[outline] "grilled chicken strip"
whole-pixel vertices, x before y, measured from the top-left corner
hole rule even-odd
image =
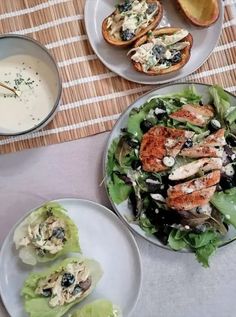
[[[179,153],[184,144],[187,139],[192,137],[194,133],[190,131],[187,131],[159,126],[151,128],[147,133],[144,134],[141,144],[140,153],[140,158],[142,162],[143,170],[149,172],[156,172],[163,171],[169,168],[162,163],[162,159],[166,156],[174,157]]]
[[[197,126],[204,127],[213,116],[214,116],[214,112],[212,107],[207,105],[203,106],[196,105],[192,105],[186,104],[188,105],[181,106],[183,107],[179,110],[169,115],[169,117],[178,121],[183,122],[188,122],[192,124]]]
[[[194,191],[193,193],[180,196],[172,198],[173,197],[168,197],[166,201],[168,207],[180,211],[187,211],[200,206],[206,205],[209,201],[215,192],[216,186],[212,186],[212,187],[201,189],[203,190]]]
[[[219,183],[220,179],[220,174],[221,174],[219,170],[214,171],[208,174],[198,178],[193,179],[184,183],[178,184],[169,188],[167,194],[170,199],[173,199],[180,196],[204,189],[210,187]]]
[[[169,178],[171,180],[180,180],[193,176],[199,172],[201,171],[206,172],[213,170],[220,170],[222,167],[222,159],[218,158],[203,158],[198,160],[197,160],[182,166],[181,166],[170,173]]]
[[[206,145],[210,147],[218,146],[222,146],[226,145],[226,141],[224,135],[225,131],[226,130],[222,128],[215,132],[216,133],[211,134],[203,140],[200,144],[202,146]]]
[[[226,144],[226,142],[224,136],[224,129],[221,129],[216,132],[210,135],[203,140],[203,141],[196,145],[192,147],[188,148],[184,148],[180,153],[181,156],[193,158],[208,157],[222,157],[223,155],[223,150],[222,146]],[[220,148],[215,148],[217,147],[222,147]]]
[[[179,155],[186,157],[194,158],[209,157],[217,157],[222,158],[223,154],[223,148],[218,149],[213,147],[207,146],[193,146],[195,147],[187,148],[182,150]]]

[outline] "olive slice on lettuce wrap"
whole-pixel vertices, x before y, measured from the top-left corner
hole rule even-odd
[[[53,202],[49,202],[38,208],[23,220],[15,230],[13,240],[18,251],[19,248],[19,256],[24,263],[31,265],[35,265],[39,262],[46,262],[54,260],[57,258],[70,252],[80,252],[80,248],[78,234],[78,230],[76,225],[67,214],[67,212],[60,204]]]
[[[67,317],[122,317],[121,309],[110,301],[105,299],[100,299],[83,306],[82,308],[76,311],[72,314]]]
[[[81,301],[91,293],[100,279],[103,273],[100,264],[94,260],[81,257],[75,257],[66,259],[43,272],[35,272],[30,274],[24,283],[21,293],[24,299],[24,306],[26,311],[30,317],[58,317],[62,316],[73,306]]]

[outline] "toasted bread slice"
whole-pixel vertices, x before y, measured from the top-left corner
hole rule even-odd
[[[176,3],[177,3],[180,10],[185,17],[186,18],[193,24],[200,27],[207,27],[211,25],[216,22],[219,16],[220,11],[219,7],[218,0],[190,0],[192,1],[186,0],[177,0]]]
[[[173,64],[167,68],[158,68],[158,69],[154,67],[149,69],[150,70],[145,71],[143,65],[139,62],[132,60],[132,56],[131,54],[131,59],[134,67],[137,71],[142,72],[148,75],[152,76],[165,74],[174,72],[180,69],[189,61],[191,49],[192,48],[193,40],[192,36],[189,32],[186,37],[179,41],[180,42],[187,42],[190,44],[179,51],[181,51],[181,60],[177,63]],[[152,37],[156,38],[162,36],[167,35],[172,35],[182,30],[180,28],[166,27],[165,28],[161,28],[153,31],[152,33]],[[134,48],[137,48],[149,42],[150,40],[150,36],[146,35],[144,35],[144,36],[138,39],[135,43]]]
[[[210,187],[219,183],[221,174],[219,170],[218,170],[211,172],[199,178],[196,178],[186,182],[172,186],[169,188],[167,193],[168,195],[171,199],[187,194],[189,194],[195,191]]]
[[[205,188],[198,191],[194,191],[193,193],[180,196],[174,198],[170,197],[167,198],[166,202],[168,207],[180,211],[187,211],[197,207],[199,207],[207,204],[213,195],[216,189],[216,185],[211,187]]]
[[[148,32],[153,29],[155,29],[161,20],[163,16],[163,7],[160,1],[156,0],[146,0],[147,4],[156,4],[157,6],[157,11],[153,18],[153,19],[146,28],[141,29],[132,39],[125,41],[121,39],[119,39],[111,35],[107,27],[108,19],[116,14],[118,9],[117,9],[109,16],[103,20],[102,27],[102,32],[104,39],[110,44],[119,47],[127,47],[134,43],[137,39],[143,36]]]

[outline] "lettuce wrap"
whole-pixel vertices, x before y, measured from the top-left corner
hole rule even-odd
[[[58,317],[62,316],[73,306],[81,301],[92,292],[102,275],[102,270],[99,263],[94,260],[80,257],[66,259],[43,272],[31,273],[26,280],[22,289],[21,294],[24,298],[25,308],[30,317]],[[75,272],[72,268],[76,268]]]
[[[104,299],[100,299],[83,306],[82,308],[67,317],[122,317],[122,314],[120,308],[115,305],[113,305],[111,301]]]
[[[25,218],[15,230],[13,239],[16,247],[19,251],[19,256],[23,262],[30,265],[34,265],[38,262],[46,262],[54,260],[57,258],[70,252],[80,252],[80,248],[78,236],[78,230],[76,225],[66,213],[67,211],[60,205],[54,202],[50,202],[33,211],[29,216]]]

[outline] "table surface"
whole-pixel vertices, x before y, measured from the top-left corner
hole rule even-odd
[[[40,148],[0,156],[0,199],[1,203],[0,214],[0,243],[2,244],[4,238],[15,223],[29,209],[46,200],[65,197],[77,197],[92,200],[104,205],[110,207],[104,187],[99,186],[102,179],[102,158],[106,141],[108,137],[108,132],[76,141]],[[193,254],[184,254],[172,252],[159,248],[136,236],[137,241],[141,254],[143,266],[143,285],[140,298],[132,317],[231,317],[235,315],[236,307],[235,295],[236,291],[235,277],[236,273],[236,242],[219,250],[211,262],[211,267],[207,269],[202,268],[195,260]],[[8,316],[0,303],[0,317]]]

